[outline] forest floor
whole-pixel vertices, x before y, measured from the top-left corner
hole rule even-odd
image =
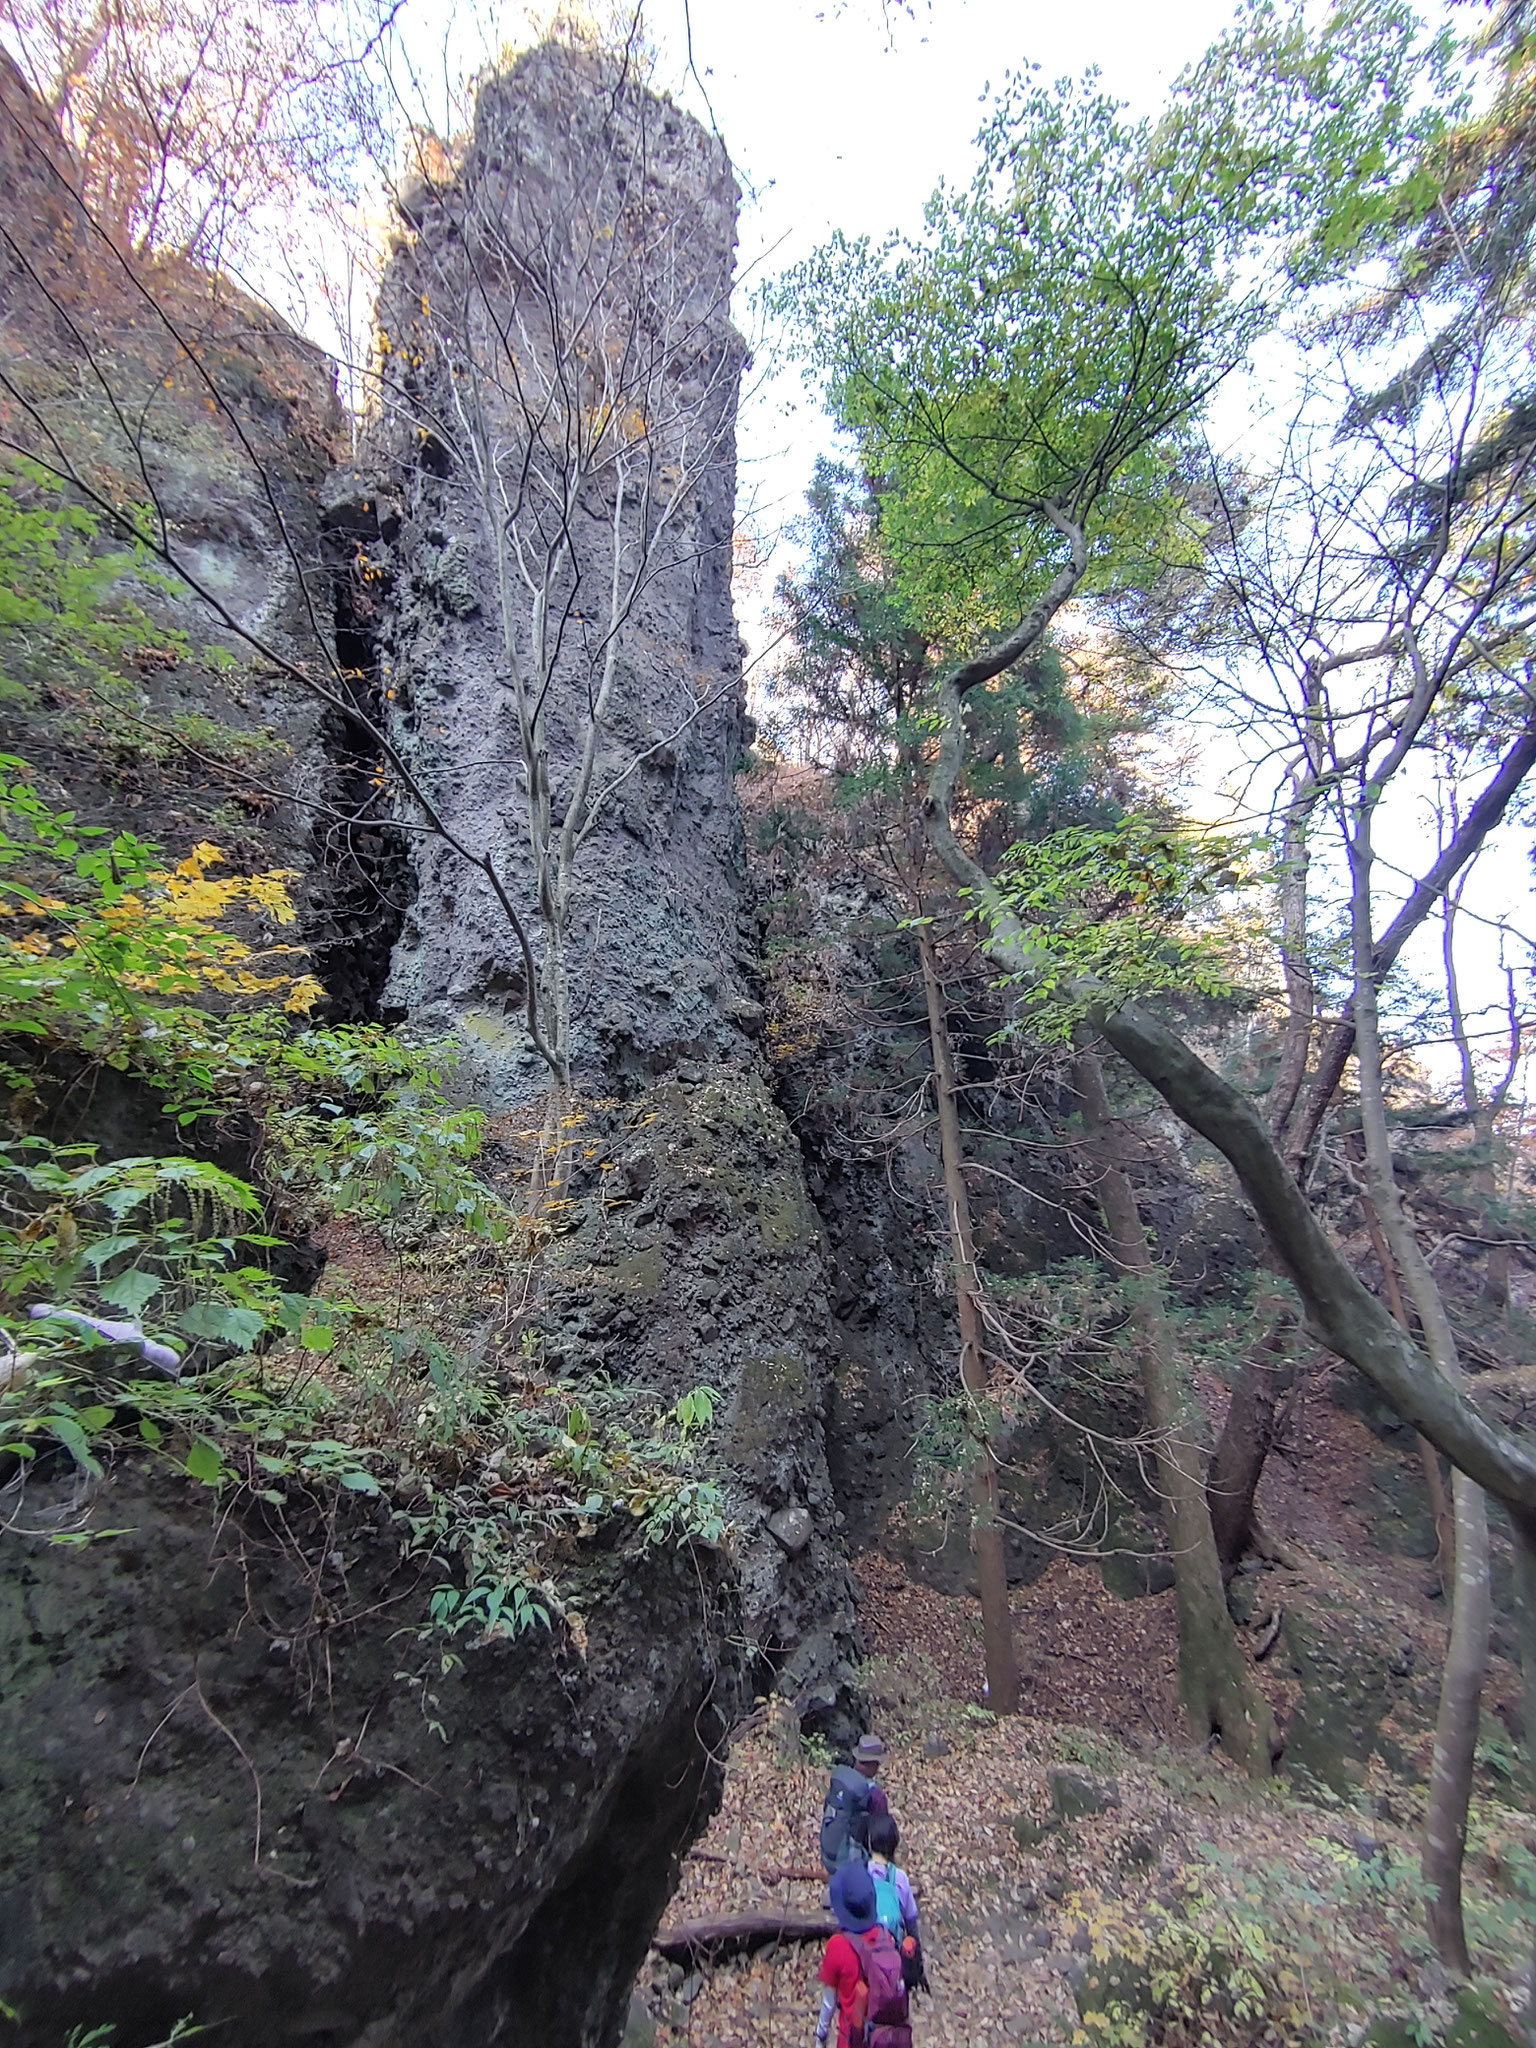
[[[1415,1816],[1396,1785],[1391,1802],[1315,1803],[1281,1786],[1255,1787],[1217,1758],[1146,1739],[1022,1716],[1002,1723],[948,1693],[932,1659],[917,1648],[867,1666],[869,1689],[889,1751],[884,1777],[920,1907],[931,1996],[914,2000],[916,2048],[980,2048],[987,2043],[1137,2042],[1141,2033],[1084,2032],[1073,1987],[1084,1986],[1089,2007],[1115,1958],[1163,1972],[1177,2004],[1252,2005],[1242,2020],[1229,2013],[1149,2036],[1173,2043],[1359,2041],[1365,2018],[1451,2015],[1444,1982],[1426,1954],[1417,1908]],[[825,1904],[814,1869],[826,1760],[797,1757],[772,1718],[736,1741],[721,1810],[686,1866],[668,1924],[744,1912],[816,1913]],[[810,2042],[818,2003],[819,1944],[786,1944],[691,1973],[657,1960],[646,1980],[659,2041],[695,2048],[789,2048]],[[1500,2009],[1519,1942],[1514,1907],[1491,1875],[1524,1829],[1514,1815],[1483,1815],[1468,1892],[1492,2009]],[[1109,1811],[1053,1827],[1050,1771],[1064,1769],[1116,1798]],[[928,1594],[940,1626],[964,1640],[970,1603]],[[1050,1604],[1065,1629],[1071,1603],[1060,1585]]]
[[[1417,1867],[1422,1785],[1374,1760],[1349,1797],[1284,1778],[1259,1786],[1182,1736],[1171,1595],[1125,1602],[1109,1595],[1095,1569],[1063,1559],[1012,1597],[1025,1710],[1001,1722],[983,1708],[979,1607],[912,1582],[893,1560],[872,1552],[857,1562],[873,1724],[889,1745],[885,1781],[920,1906],[931,1995],[914,1999],[915,2048],[1092,2042],[1103,2047],[1355,2043],[1396,2020],[1418,2029],[1370,2036],[1402,2045],[1441,2038],[1457,2010],[1424,1941]],[[1444,1642],[1430,1564],[1379,1547],[1381,1444],[1357,1419],[1321,1400],[1269,1485],[1271,1520],[1307,1546],[1295,1570],[1264,1574],[1266,1588],[1349,1596],[1413,1641],[1430,1671]],[[742,1912],[814,1913],[825,1908],[815,1843],[828,1759],[802,1749],[786,1709],[765,1706],[733,1743],[722,1809],[687,1862],[668,1925]],[[820,1944],[784,1944],[688,1971],[655,1956],[640,1983],[660,2044],[705,2048],[807,2048],[814,2030]],[[1508,2019],[1527,1943],[1521,1891],[1532,1873],[1528,1818],[1488,1796],[1475,1809],[1467,1871],[1467,1909],[1482,2007]],[[1065,1823],[1054,1819],[1052,1773],[1085,1777],[1115,1800],[1105,1811]],[[1514,1675],[1496,1661],[1489,1705],[1502,1714],[1514,1703]],[[1282,1719],[1291,1704],[1284,1681],[1257,1667]],[[1502,2040],[1461,2018],[1457,2042]],[[1409,1762],[1427,1758],[1427,1736],[1418,1731]]]
[[[1434,1685],[1445,1636],[1417,1457],[1406,1431],[1385,1442],[1319,1380],[1296,1403],[1260,1495],[1266,1520],[1291,1550],[1290,1562],[1249,1577],[1255,1625],[1242,1639],[1253,1648],[1267,1614],[1312,1602],[1410,1650],[1421,1702],[1415,1719],[1390,1731],[1404,1762],[1395,1773],[1376,1758],[1345,1797],[1292,1775],[1260,1787],[1187,1741],[1178,1704],[1173,1595],[1122,1601],[1108,1592],[1096,1567],[1062,1558],[1012,1597],[1023,1711],[1000,1723],[985,1710],[979,1603],[926,1587],[878,1550],[856,1560],[872,1722],[890,1747],[884,1776],[921,1908],[931,1994],[914,2000],[915,2048],[985,2048],[1004,2043],[1179,2048],[1355,2048],[1372,2022],[1401,2016],[1421,2030],[1387,2037],[1382,2048],[1419,2048],[1442,2035],[1453,2009],[1423,1937],[1417,1863]],[[802,1745],[783,1703],[765,1704],[733,1741],[721,1810],[685,1865],[668,1924],[742,1912],[819,1913],[825,1904],[815,1845],[828,1759]],[[821,1945],[790,1943],[690,1970],[654,1956],[639,1980],[658,2048],[811,2048]],[[1467,1874],[1468,1924],[1489,2008],[1508,2016],[1536,1884],[1529,1817],[1497,1802],[1487,1775],[1474,1815]],[[480,1322],[500,1297],[471,1247],[460,1264],[384,1254],[372,1233],[337,1227],[327,1236],[334,1279],[378,1320],[443,1333]],[[1054,1826],[1051,1773],[1067,1770],[1114,1792],[1105,1812]],[[1485,1693],[1489,1730],[1518,1726],[1519,1677],[1496,1656]],[[1254,1667],[1283,1728],[1297,1701],[1278,1656]],[[1116,2025],[1093,2011],[1117,1962],[1133,2010]],[[1461,2032],[1454,2048],[1495,2048],[1499,2034]],[[1153,2024],[1138,2008],[1158,1998],[1178,2009]],[[649,2020],[630,2033],[630,2048],[651,2037]]]

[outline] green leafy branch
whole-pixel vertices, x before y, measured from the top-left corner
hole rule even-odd
[[[1107,829],[1076,827],[1010,849],[999,868],[996,909],[1006,909],[1029,927],[1038,949],[1029,973],[1004,977],[1002,985],[1020,989],[1018,1014],[1010,1030],[1026,1028],[1043,1043],[1064,1042],[1088,1011],[1089,998],[1076,990],[1091,982],[1095,1005],[1172,991],[1224,998],[1234,994],[1233,949],[1237,935],[1230,921],[1214,914],[1230,893],[1258,879],[1251,871],[1259,842],[1205,833],[1134,815]]]

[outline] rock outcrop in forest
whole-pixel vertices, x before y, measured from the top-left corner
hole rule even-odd
[[[555,990],[532,992],[549,1039],[568,1033],[573,1138],[558,1162],[565,1208],[537,1323],[552,1361],[577,1378],[600,1372],[677,1398],[702,1382],[718,1394],[749,1634],[765,1685],[792,1659],[789,1686],[810,1716],[845,1726],[852,1688],[853,1605],[826,1467],[824,1424],[831,1353],[821,1228],[806,1192],[799,1148],[767,1081],[757,1042],[763,1012],[749,990],[759,942],[733,779],[748,737],[731,595],[735,400],[742,345],[727,318],[735,251],[736,186],[721,143],[671,107],[629,86],[609,97],[603,60],[549,46],[531,53],[481,94],[474,132],[451,179],[412,186],[382,308],[393,369],[371,466],[332,484],[327,521],[355,538],[341,597],[347,629],[365,636],[396,744],[455,840],[493,858],[500,882],[542,943],[569,959],[567,1015]],[[457,1037],[462,1085],[495,1108],[538,1097],[551,1075],[528,1031],[529,986],[505,907],[441,834],[416,834],[412,899],[382,1002]],[[563,887],[528,843],[523,791],[546,792],[553,842],[584,803],[565,912],[540,918],[541,891]],[[537,738],[520,728],[519,689],[544,698]],[[558,433],[563,463],[544,467]]]
[[[159,2041],[189,2015],[240,2043],[316,2040],[403,2048],[611,2041],[687,1844],[719,1799],[718,1753],[740,1704],[730,1575],[681,1555],[594,1555],[568,1590],[592,1616],[583,1656],[543,1636],[448,1658],[419,1635],[420,1574],[401,1569],[387,1518],[361,1511],[324,1523],[246,1512],[211,1530],[206,1501],[180,1486],[118,1478],[106,1488],[89,1528],[111,1521],[119,1533],[83,1548],[47,1545],[49,1526],[79,1526],[73,1489],[30,1503],[32,1535],[0,1558],[0,1645],[7,1670],[0,1719],[6,1753],[0,1966],[20,2041],[52,2044],[109,2016],[125,2042]]]
[[[296,443],[279,395],[286,341],[244,370],[238,305],[211,407],[186,368],[159,399],[156,434],[118,455],[145,461],[177,548],[236,626],[273,646],[265,691],[216,706],[230,733],[276,731],[287,751],[271,782],[311,801],[253,804],[246,860],[296,866],[305,938],[335,1018],[394,1017],[455,1042],[460,1096],[511,1117],[551,1080],[530,1035],[525,957],[485,878],[456,849],[493,856],[508,896],[536,928],[540,883],[517,814],[531,775],[544,780],[558,833],[591,740],[597,803],[568,881],[568,1139],[555,1138],[561,1212],[527,1316],[482,1343],[491,1370],[537,1355],[544,1371],[678,1398],[706,1384],[714,1420],[705,1454],[734,1524],[733,1563],[629,1544],[562,1573],[562,1611],[586,1616],[579,1649],[565,1624],[453,1653],[426,1648],[428,1579],[402,1561],[389,1514],[357,1503],[333,1520],[245,1499],[214,1528],[196,1488],[109,1477],[82,1520],[78,1487],[33,1496],[36,1535],[0,1554],[8,1663],[5,1911],[0,1986],[30,2044],[109,2015],[133,2043],[194,2012],[230,2040],[609,2042],[686,1845],[713,1810],[723,1735],[753,1691],[780,1684],[812,1725],[846,1731],[856,1708],[854,1602],[827,1469],[824,1428],[831,1360],[822,1235],[795,1140],[765,1076],[751,978],[757,938],[732,779],[747,738],[730,582],[738,339],[728,323],[736,189],[718,141],[587,54],[545,47],[482,91],[473,137],[455,171],[407,192],[380,325],[395,332],[384,417],[354,466],[323,477],[334,404],[323,371],[306,391],[313,435]],[[560,518],[587,522],[574,552],[498,608],[498,566],[476,486],[476,451],[532,473],[545,430],[484,378],[485,440],[452,443],[456,345],[446,275],[469,222],[517,223],[532,249],[579,230],[610,236],[603,206],[631,209],[647,235],[640,349],[674,439],[639,456],[640,428],[619,422],[622,538],[643,571],[598,633],[588,552],[608,540],[600,476]],[[532,606],[553,607],[580,671],[550,668],[537,761],[519,749],[504,637],[538,642]],[[144,788],[173,852],[223,826],[219,779],[148,764]],[[508,259],[471,320],[519,324],[546,371],[563,375],[582,336],[532,337],[527,278]],[[20,353],[34,378],[58,377],[71,357],[45,293]],[[126,323],[88,344],[152,378],[153,329]],[[64,785],[82,766],[49,737],[47,706],[16,735]],[[90,814],[113,821],[135,803],[91,755]],[[379,733],[442,827],[429,831],[376,746]],[[63,1526],[130,1533],[72,1548],[46,1541]],[[589,687],[608,656],[612,692],[594,732]],[[249,464],[252,420],[291,436]],[[136,1150],[154,1108],[123,1113]],[[211,639],[221,621],[175,599]],[[190,687],[180,661],[153,690]],[[335,619],[335,660],[311,638]],[[84,1134],[111,1138],[99,1104]],[[318,706],[301,675],[326,677]]]
[[[327,523],[356,537],[343,616],[388,698],[391,732],[454,839],[489,854],[547,964],[551,929],[569,962],[571,1065],[595,1089],[646,1082],[685,1059],[747,1059],[754,1007],[744,985],[755,955],[733,779],[747,745],[739,641],[730,595],[736,478],[734,421],[742,343],[729,321],[738,193],[723,145],[682,114],[631,85],[613,89],[600,57],[547,45],[482,89],[473,130],[452,175],[420,176],[401,196],[402,224],[382,293],[383,411],[356,478],[332,483]],[[492,1101],[527,1099],[548,1077],[525,1029],[526,973],[502,903],[438,833],[413,838],[414,891],[382,1004],[465,1034],[477,1090]],[[568,879],[553,869],[564,830],[579,838]],[[558,917],[546,901],[565,887],[571,900]]]
[[[987,115],[974,178],[940,194],[909,238],[829,244],[773,287],[852,462],[816,464],[756,731],[733,601],[744,340],[731,319],[740,192],[723,142],[650,86],[638,30],[617,50],[570,20],[477,78],[468,132],[444,141],[385,112],[395,9],[362,55],[326,46],[336,10],[286,9],[272,48],[229,1],[194,0],[209,34],[192,59],[131,6],[97,8],[98,44],[0,57],[0,2006],[18,2048],[162,2048],[204,2029],[231,2048],[679,2048],[771,2042],[811,2003],[824,1885],[812,1852],[827,1759],[878,1726],[939,1995],[919,2023],[941,2048],[999,2032],[1184,2042],[1213,2020],[1267,2043],[1460,2034],[1459,1986],[1515,2018],[1526,1885],[1516,1582],[1536,1555],[1527,1010],[1517,972],[1474,1032],[1455,958],[1464,889],[1536,764],[1530,692],[1529,227],[1500,213],[1529,131],[1529,53],[1513,14],[1466,51],[1496,113],[1469,129],[1434,44],[1390,0],[1279,36],[1256,14],[1174,87],[1166,119],[1131,124],[1094,87],[1012,80]],[[407,152],[349,413],[335,363],[236,282],[280,191],[299,243],[371,149]],[[1286,329],[1314,334],[1324,278],[1339,387],[1310,362],[1282,473],[1198,460],[1211,393]],[[1155,747],[1182,741],[1193,649],[1222,774],[1245,745],[1274,844],[1221,837]],[[1416,368],[1369,395],[1393,349],[1416,363],[1426,278],[1465,415],[1448,440]],[[218,155],[143,116],[151,64],[177,104],[256,113]],[[1402,987],[1437,921],[1459,1091]],[[1372,848],[1434,789],[1437,849],[1415,877]]]

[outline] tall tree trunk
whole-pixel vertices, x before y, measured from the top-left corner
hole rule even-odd
[[[955,1070],[945,1002],[933,942],[926,925],[917,928],[936,1089],[940,1146],[961,1344],[960,1377],[969,1399],[970,1425],[974,1442],[972,1543],[979,1577],[989,1707],[999,1715],[1017,1711],[1018,1683],[999,1503],[998,1469],[985,1410],[988,1383],[979,1306],[979,1285],[958,1112]]]
[[[568,951],[569,933],[562,916],[557,914],[545,921],[543,958],[540,964],[540,994],[545,1036],[555,1055],[557,1092],[563,1095],[569,1092],[571,1085],[571,1011]]]
[[[1521,1048],[1520,1027],[1515,1007],[1512,975],[1510,998],[1511,1043],[1509,1065],[1503,1083],[1488,1096],[1480,1084],[1462,1004],[1455,952],[1455,918],[1460,909],[1468,875],[1447,898],[1443,906],[1443,957],[1450,1023],[1460,1063],[1464,1104],[1472,1124],[1475,1153],[1472,1181],[1481,1203],[1483,1230],[1497,1229],[1498,1188],[1495,1167],[1496,1121],[1519,1064]],[[1507,1243],[1490,1245],[1484,1271],[1483,1298],[1503,1315],[1509,1308],[1510,1248]]]
[[[1453,1487],[1456,1562],[1451,1632],[1442,1684],[1427,1805],[1421,1872],[1429,1892],[1427,1923],[1440,1960],[1447,1969],[1468,1973],[1469,1963],[1462,1909],[1461,1880],[1482,1687],[1488,1654],[1490,1625],[1486,1501],[1481,1488],[1458,1472]],[[1390,1149],[1377,1000],[1378,969],[1371,932],[1372,812],[1369,796],[1359,803],[1349,844],[1354,982],[1353,1007],[1361,1121],[1369,1191],[1388,1250],[1416,1310],[1427,1355],[1447,1380],[1459,1385],[1462,1379],[1454,1333],[1435,1279],[1401,1198]]]
[[[1207,1491],[1212,1528],[1224,1580],[1229,1580],[1251,1542],[1257,1488],[1274,1439],[1279,1402],[1295,1382],[1296,1364],[1288,1345],[1285,1319],[1281,1315],[1253,1353],[1241,1363],[1208,1478]]]
[[[1280,1320],[1239,1366],[1211,1469],[1208,1491],[1212,1521],[1224,1577],[1229,1579],[1252,1541],[1254,1504],[1264,1467],[1273,1446],[1278,1403],[1294,1382],[1295,1364],[1285,1340],[1284,1323]],[[1301,1091],[1314,1030],[1316,995],[1308,942],[1309,827],[1318,792],[1311,768],[1297,773],[1285,815],[1280,850],[1278,896],[1281,929],[1280,950],[1288,1004],[1280,1055],[1267,1106],[1271,1131],[1279,1144]],[[1271,1254],[1268,1264],[1279,1271]]]
[[[1436,1535],[1436,1567],[1444,1593],[1451,1594],[1455,1547],[1455,1517],[1435,1447],[1420,1433],[1415,1435]],[[1395,1262],[1383,1232],[1379,1216],[1369,1191],[1360,1189],[1362,1212],[1392,1313],[1404,1332],[1411,1335],[1410,1321]]]
[[[1080,1038],[1073,1070],[1090,1148],[1098,1168],[1096,1188],[1112,1258],[1121,1272],[1137,1335],[1147,1420],[1154,1437],[1155,1470],[1176,1585],[1181,1689],[1193,1736],[1202,1744],[1215,1732],[1229,1755],[1254,1776],[1269,1775],[1275,1747],[1272,1717],[1238,1646],[1227,1607],[1199,1450],[1195,1444],[1156,1267],[1151,1257],[1133,1189],[1123,1167],[1098,1055]]]
[[[1488,1529],[1485,1494],[1467,1475],[1455,1472],[1452,1481],[1455,1534],[1452,1622],[1443,1670],[1427,1802],[1421,1873],[1430,1890],[1426,1918],[1439,1960],[1448,1970],[1471,1974],[1462,1907],[1462,1877],[1470,1795],[1491,1626]]]
[[[1308,942],[1308,879],[1310,859],[1309,828],[1317,793],[1316,779],[1310,773],[1297,779],[1294,796],[1287,809],[1280,847],[1278,898],[1281,928],[1280,950],[1287,996],[1287,1015],[1280,1058],[1268,1102],[1269,1122],[1278,1144],[1281,1140],[1304,1081],[1314,1028],[1316,995]]]

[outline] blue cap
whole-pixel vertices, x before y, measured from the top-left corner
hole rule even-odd
[[[869,1930],[876,1924],[876,1905],[874,1887],[867,1868],[862,1860],[854,1859],[840,1866],[831,1879],[829,1893],[832,1909],[840,1927],[845,1933],[860,1934]]]

